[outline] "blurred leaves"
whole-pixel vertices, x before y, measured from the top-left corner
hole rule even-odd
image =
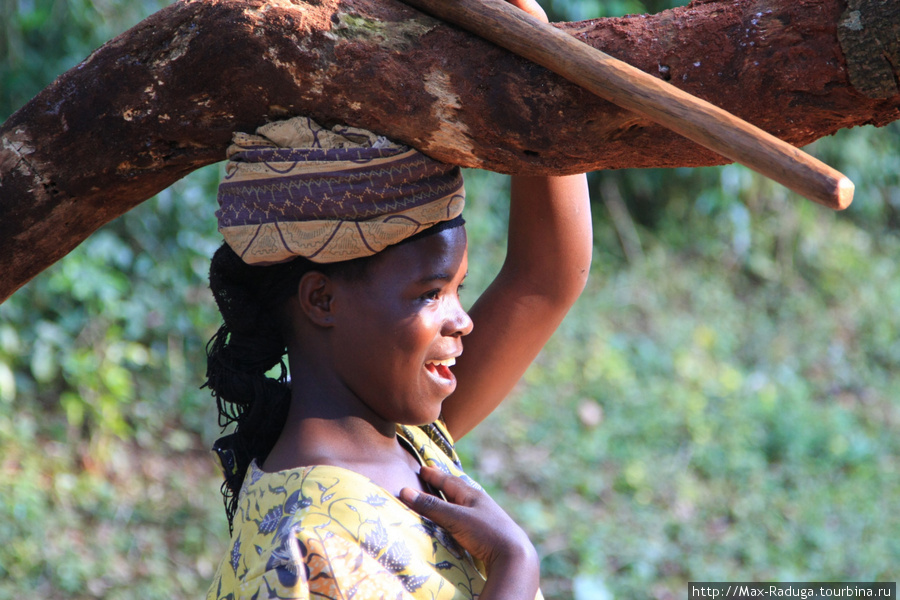
[[[898,182],[898,171],[879,171],[888,159],[870,156],[871,173],[859,171],[857,202],[846,213],[831,213],[738,166],[707,169],[594,174],[596,254],[588,289],[524,380],[515,398],[460,444],[466,459],[475,463],[481,480],[533,535],[544,557],[544,589],[546,597],[582,597],[597,584],[618,597],[677,598],[688,580],[890,580],[900,557],[900,521],[888,501],[900,492],[898,425],[900,421],[900,264],[900,246],[891,199]],[[900,154],[900,126],[849,131],[818,143],[814,151],[830,155],[838,169],[867,169],[855,154],[841,158],[840,144],[871,135],[871,146]],[[637,259],[626,252],[602,192],[615,185],[631,212],[644,251]],[[637,220],[643,205],[631,203],[644,177],[661,179],[652,220]],[[602,420],[596,427],[583,411],[599,405]]]
[[[466,464],[530,532],[543,556],[543,593],[549,599],[681,598],[688,580],[892,580],[900,560],[898,402],[900,395],[900,236],[900,125],[844,130],[808,149],[855,180],[858,195],[850,210],[835,215],[740,167],[605,172],[591,175],[595,228],[595,257],[588,289],[508,403],[459,445]],[[203,390],[204,344],[220,322],[205,284],[208,260],[219,241],[212,215],[218,166],[199,171],[107,226],[0,306],[0,540],[0,599],[28,593],[47,597],[182,598],[201,596],[224,547],[225,528],[215,471],[205,452],[218,432],[213,403]],[[0,119],[4,119],[57,75],[165,2],[125,3],[120,0],[0,0]],[[471,304],[501,265],[505,244],[507,183],[503,177],[469,171],[467,219],[473,257],[465,300]],[[663,10],[671,1],[545,1],[553,19],[569,20]]]
[[[155,599],[203,596],[222,548],[225,531],[214,469],[205,449],[217,430],[209,396],[200,391],[204,343],[219,321],[205,283],[208,258],[219,242],[212,214],[218,167],[197,172],[100,231],[0,306],[0,540],[0,598],[18,597],[24,592],[45,597],[133,598],[137,594]],[[59,74],[85,58],[89,52],[161,6],[166,2],[0,0],[0,119],[4,119]]]
[[[25,103],[57,76],[83,60],[88,54],[113,37],[170,2],[163,0],[144,0],[140,2],[124,2],[116,0],[0,0],[0,121],[5,120],[11,112]]]
[[[214,403],[201,389],[205,342],[220,321],[205,283],[208,258],[219,242],[212,215],[218,170],[214,168],[194,174],[97,233],[62,261],[21,289],[0,308],[0,538],[15,542],[0,547],[0,598],[13,597],[26,588],[48,596],[131,598],[139,588],[142,596],[160,598],[196,597],[205,593],[226,534],[215,470],[206,450],[217,432]]]

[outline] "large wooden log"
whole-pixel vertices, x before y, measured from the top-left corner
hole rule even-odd
[[[268,120],[306,113],[326,123],[345,122],[383,132],[445,161],[504,172],[568,173],[611,168],[696,166],[724,163],[724,159],[632,113],[624,111],[499,48],[391,0],[195,0],[177,2],[113,40],[61,77],[2,124],[0,139],[0,301],[102,226],[198,167],[221,160],[233,130],[250,130]],[[883,125],[900,117],[897,85],[899,4],[874,0],[829,0],[707,0],[654,15],[558,25],[584,41],[730,111],[793,144],[802,145],[846,127],[867,124]]]

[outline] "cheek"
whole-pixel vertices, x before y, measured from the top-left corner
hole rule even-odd
[[[432,353],[431,348],[440,335],[441,326],[440,311],[437,306],[395,306],[393,310],[365,311],[367,314],[358,313],[358,317],[349,333],[350,352],[355,356],[362,358],[369,364],[376,366],[375,376],[386,378],[391,371],[401,378],[410,376],[410,370],[423,366],[424,362]]]
[[[396,349],[402,353],[402,361],[407,363],[420,362],[430,346],[435,336],[430,323],[420,317],[408,319],[401,327],[396,330],[393,342]]]
[[[431,357],[434,352],[432,348],[437,336],[434,323],[420,316],[408,319],[400,326],[394,329],[392,334],[388,336],[384,350],[385,358],[390,357],[391,369],[402,378],[412,376],[420,369],[424,367],[424,361]]]
[[[414,336],[420,345],[430,345],[441,337],[441,333],[443,320],[441,314],[441,310],[436,309],[420,311],[411,323],[410,330],[411,336]]]

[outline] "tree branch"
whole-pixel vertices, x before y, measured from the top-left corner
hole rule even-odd
[[[328,124],[339,122],[366,127],[405,142],[447,162],[510,173],[567,173],[616,168],[720,165],[724,159],[629,112],[620,109],[503,50],[390,0],[182,0],[154,15],[108,43],[58,79],[5,122],[0,133],[0,301],[68,252],[95,230],[201,166],[221,160],[234,130],[250,131],[268,121],[304,113]],[[883,125],[900,117],[900,95],[890,95],[889,77],[897,80],[896,46],[888,39],[900,25],[895,3],[833,0],[697,0],[689,6],[657,14],[558,25],[580,39],[734,113],[793,144],[802,145],[846,127],[867,124]],[[883,81],[872,87],[861,66],[878,64]],[[853,48],[849,66],[841,43]]]

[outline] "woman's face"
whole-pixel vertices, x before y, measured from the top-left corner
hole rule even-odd
[[[350,280],[337,279],[334,300],[338,318],[333,329],[336,369],[346,387],[373,411],[386,421],[411,425],[430,423],[440,416],[441,402],[455,390],[457,381],[450,368],[463,349],[462,337],[472,331],[473,323],[460,304],[459,290],[467,272],[467,242],[464,227],[457,227],[390,248],[373,258],[364,275]]]

